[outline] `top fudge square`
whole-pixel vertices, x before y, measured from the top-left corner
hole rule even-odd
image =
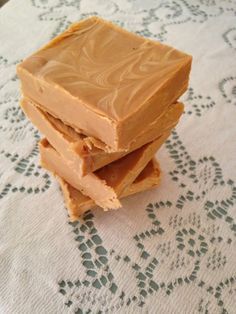
[[[45,46],[19,64],[16,70],[21,81],[23,95],[35,101],[37,105],[79,132],[97,139],[103,142],[113,151],[128,150],[130,143],[154,121],[167,110],[169,106],[177,100],[187,89],[192,57],[186,54],[166,45],[138,36],[98,17],[92,17],[71,25],[66,31],[56,37]]]

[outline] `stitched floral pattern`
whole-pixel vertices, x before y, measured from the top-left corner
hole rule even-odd
[[[190,87],[182,99],[187,104],[180,124],[172,134],[158,155],[164,173],[161,188],[126,199],[122,210],[110,213],[104,213],[98,210],[86,212],[81,221],[73,223],[60,220],[61,232],[65,238],[54,260],[50,255],[41,260],[45,269],[50,268],[47,284],[39,280],[43,275],[36,276],[39,268],[29,269],[34,275],[31,285],[47,291],[38,301],[39,295],[29,293],[29,299],[10,308],[11,312],[27,312],[36,299],[41,305],[40,312],[57,313],[235,313],[236,271],[235,263],[236,223],[236,189],[234,168],[235,164],[235,112],[236,96],[235,57],[235,24],[236,2],[232,0],[200,0],[192,1],[178,0],[150,1],[132,0],[94,0],[30,0],[26,6],[26,11],[33,14],[38,33],[44,36],[42,42],[46,42],[73,22],[91,15],[100,15],[143,36],[166,42],[193,54],[193,66]],[[32,209],[38,203],[45,207],[46,216],[40,226],[43,231],[49,220],[62,211],[62,198],[50,175],[39,166],[37,142],[40,137],[39,133],[24,116],[18,105],[19,99],[19,83],[15,73],[15,66],[27,53],[18,47],[16,54],[10,54],[9,49],[0,48],[0,136],[1,140],[0,159],[0,213],[8,217],[13,207],[16,215],[21,210],[23,217],[30,214],[16,202],[12,208],[11,201],[22,199],[31,204]],[[29,231],[36,243],[38,238],[33,231],[37,224],[29,219],[29,230],[22,226],[22,235]],[[52,252],[54,248],[50,234],[53,227],[39,240],[43,243],[50,238],[47,250]],[[22,281],[14,281],[14,296],[27,290],[27,285],[22,288]],[[37,47],[28,43],[28,55]],[[26,250],[20,256],[25,256],[25,252],[35,261],[36,257]],[[71,272],[66,271],[66,263],[71,263]],[[29,27],[26,21],[22,21],[22,29]],[[5,246],[11,248],[12,243],[9,239]],[[40,26],[45,30],[45,36],[40,33]],[[6,256],[9,266],[12,261]],[[49,300],[56,295],[51,305]],[[49,267],[52,263],[56,271]],[[57,302],[60,308],[54,307]],[[32,43],[38,40],[34,37]],[[4,277],[7,272],[4,268]]]

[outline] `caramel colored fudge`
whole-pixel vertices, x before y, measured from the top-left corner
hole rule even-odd
[[[104,148],[101,143],[99,143],[92,138],[90,138],[78,133],[73,129],[65,124],[60,120],[43,111],[35,105],[35,103],[25,97],[21,102],[22,109],[35,126],[44,134],[49,142],[58,152],[75,170],[78,174],[78,176],[82,176],[94,171],[126,155],[129,152],[116,152],[110,153],[103,150]],[[183,111],[184,106],[180,103],[174,103],[166,113],[159,118],[152,124],[149,125],[146,131],[141,134],[132,142],[129,153],[148,143],[152,141],[168,130],[171,130],[177,123]]]
[[[74,188],[69,184],[61,178],[57,176],[59,182],[63,193],[65,202],[71,221],[78,220],[80,216],[88,210],[94,208],[96,205],[94,201],[90,198],[84,195],[78,190]],[[153,158],[147,165],[131,185],[126,188],[121,194],[121,198],[158,186],[160,181],[160,169],[158,163]]]
[[[40,140],[40,145],[41,165],[48,170],[61,177],[75,188],[79,190],[85,195],[91,197],[97,205],[106,209],[119,208],[121,205],[118,198],[125,188],[133,182],[142,171],[153,156],[169,135],[169,133],[167,132],[156,140],[143,146],[131,153],[116,161],[107,165],[93,173],[90,173],[83,177],[79,177],[77,172],[74,168],[69,166],[65,159],[52,147],[46,139]]]
[[[173,48],[138,36],[97,17],[92,17],[71,25],[66,31],[55,38],[45,46],[18,65],[17,72],[22,84],[23,95],[38,103],[43,109],[81,133],[91,136],[103,142],[113,151],[128,150],[133,138],[138,135],[168,109],[169,105],[175,102],[187,89],[192,57]]]

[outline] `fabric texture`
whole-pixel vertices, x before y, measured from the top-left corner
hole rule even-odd
[[[112,0],[31,0],[26,1],[10,0],[0,11],[0,313],[6,313],[168,313],[235,313],[236,305],[236,105],[236,1],[198,0],[194,1],[180,0]],[[123,201],[123,208],[114,212],[93,211],[86,214],[81,222],[70,223],[57,182],[53,177],[39,166],[37,142],[41,136],[25,117],[19,107],[20,90],[15,68],[17,63],[62,31],[71,23],[91,15],[99,15],[137,33],[171,45],[194,56],[189,90],[182,98],[186,105],[186,109],[179,125],[157,155],[163,174],[160,188],[129,197]]]

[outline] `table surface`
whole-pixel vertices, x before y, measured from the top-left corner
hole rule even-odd
[[[197,0],[193,1],[177,0],[156,1],[104,0],[87,1],[57,0],[39,0],[25,1],[11,0],[0,9],[0,214],[0,313],[215,313],[235,313],[236,295],[236,126],[236,1]],[[39,167],[37,142],[40,136],[38,132],[25,117],[19,107],[19,84],[15,69],[17,63],[67,27],[70,23],[95,14],[115,22],[134,32],[174,46],[193,55],[193,64],[189,89],[182,99],[187,107],[179,125],[157,155],[162,169],[162,182],[159,188],[125,199],[121,210],[106,213],[101,210],[90,211],[79,223],[70,224],[59,188],[53,177]]]

